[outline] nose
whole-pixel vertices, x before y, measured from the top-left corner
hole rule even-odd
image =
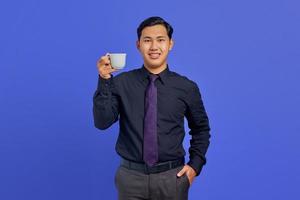
[[[155,40],[151,43],[150,50],[157,50],[158,49],[157,42]]]

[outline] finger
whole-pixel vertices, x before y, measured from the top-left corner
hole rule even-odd
[[[119,69],[112,68],[112,72],[118,71]]]
[[[110,60],[110,56],[109,53],[106,53],[105,57],[109,58],[107,59]]]
[[[105,67],[105,70],[104,68],[102,72],[106,74],[107,74],[117,71],[116,69],[108,67]]]
[[[97,67],[101,69],[106,70],[111,68],[111,64],[112,63],[108,62],[101,61],[101,63],[99,63],[98,62]]]
[[[178,174],[177,172],[177,177],[181,177],[182,175],[186,173],[186,168],[184,166],[183,168]]]
[[[103,63],[106,64],[110,64],[110,60],[109,57],[105,56],[103,58]]]
[[[111,68],[110,70],[109,68],[109,73],[111,73],[119,70],[120,69]]]
[[[105,63],[110,63],[110,58],[109,60],[108,52],[107,54],[103,56],[98,59],[98,63],[104,64]]]
[[[106,58],[108,57],[105,55],[104,55],[102,56],[98,59],[99,62],[105,59]]]
[[[109,71],[115,68],[112,68],[111,64],[106,64],[108,65],[104,65],[103,70]]]
[[[111,68],[111,63],[109,61],[104,63],[105,67]]]

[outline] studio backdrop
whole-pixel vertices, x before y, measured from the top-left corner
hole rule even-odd
[[[299,186],[300,182],[300,105],[300,38],[300,2],[295,0],[261,0],[241,1],[237,0],[189,1],[140,1],[102,0],[68,1],[11,0],[0,3],[0,136],[0,200],[112,200],[117,199],[114,177],[120,159],[114,150],[119,128],[118,122],[107,130],[101,131],[94,127],[92,112],[92,98],[97,85],[98,73],[96,67],[96,61],[107,52],[127,52],[127,60],[125,68],[116,74],[142,67],[143,61],[135,45],[137,38],[136,29],[141,21],[150,16],[161,16],[173,26],[175,45],[169,56],[169,69],[185,76],[198,84],[210,120],[211,130],[211,144],[207,153],[207,163],[190,189],[190,200],[300,200]],[[190,138],[189,130],[186,123],[185,147],[187,152]]]

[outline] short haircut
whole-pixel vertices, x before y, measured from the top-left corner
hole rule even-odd
[[[162,25],[166,28],[169,39],[171,39],[172,38],[173,30],[172,26],[162,18],[157,16],[153,16],[146,19],[141,23],[137,29],[137,33],[138,39],[139,41],[142,33],[142,30],[147,27],[157,25]]]

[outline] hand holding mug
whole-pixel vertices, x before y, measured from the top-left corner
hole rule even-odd
[[[97,62],[97,66],[98,70],[100,76],[105,79],[109,79],[111,77],[111,73],[117,71],[125,66],[126,56],[126,54],[119,54],[121,53],[114,54],[116,53],[111,54],[107,53],[106,55],[101,57]]]

